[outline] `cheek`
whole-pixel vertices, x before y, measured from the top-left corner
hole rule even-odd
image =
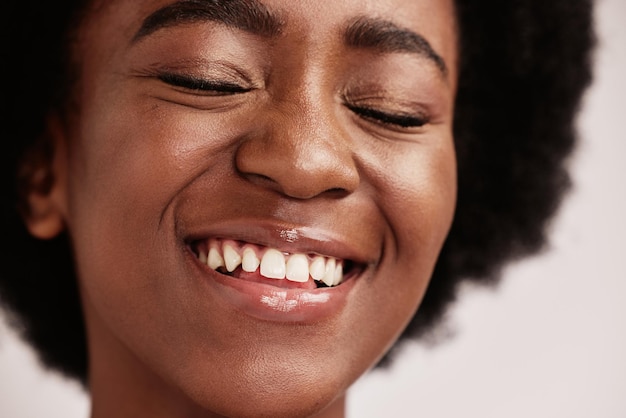
[[[86,106],[82,121],[84,128],[74,139],[70,157],[70,212],[68,226],[76,251],[76,261],[82,288],[91,303],[107,322],[127,324],[130,319],[149,322],[151,310],[177,303],[174,295],[169,300],[162,290],[165,280],[159,281],[164,266],[177,265],[179,254],[171,250],[177,247],[174,234],[164,232],[174,231],[171,203],[179,192],[200,172],[219,163],[222,150],[228,146],[231,132],[220,128],[219,124],[199,123],[197,116],[178,113],[158,107],[138,106],[131,102],[125,102],[123,95],[114,107],[105,99],[97,101],[102,105],[92,107]],[[132,311],[142,305],[142,312]],[[216,137],[215,132],[220,132],[222,136]]]
[[[83,130],[78,133],[71,155],[71,179],[73,215],[72,222],[85,222],[88,229],[96,228],[93,234],[136,226],[150,222],[158,223],[163,212],[178,192],[183,187],[204,171],[219,163],[238,134],[233,127],[242,126],[229,118],[208,118],[198,113],[183,110],[181,106],[170,104],[158,104],[154,101],[117,97],[111,92],[111,99],[106,95],[92,107],[87,106],[82,118]],[[88,220],[93,216],[97,216],[97,223]]]
[[[456,201],[457,184],[456,177],[456,159],[451,135],[444,135],[431,143],[411,144],[402,147],[403,152],[396,152],[387,154],[386,162],[377,173],[380,195],[380,204],[389,224],[390,232],[387,242],[387,257],[394,257],[387,263],[398,273],[390,275],[400,288],[405,289],[404,293],[396,295],[415,309],[421,300],[452,222]]]
[[[391,144],[390,150],[379,154],[385,156],[378,159],[376,165],[370,165],[372,171],[370,175],[379,192],[379,204],[387,219],[393,238],[390,243],[397,258],[406,262],[410,265],[420,262],[433,267],[451,225],[456,203],[457,185],[456,158],[452,134],[443,130],[427,136],[419,143]]]
[[[433,146],[421,147],[396,158],[388,165],[391,169],[386,177],[388,185],[386,188],[385,209],[389,216],[392,227],[395,231],[399,256],[422,259],[433,265],[451,225],[456,202],[457,185],[456,176],[456,161],[452,139],[447,137]]]
[[[363,303],[377,309],[368,311],[366,320],[371,330],[370,336],[386,336],[378,341],[387,341],[390,347],[406,326],[417,310],[429,283],[436,262],[452,221],[456,200],[456,160],[451,136],[444,136],[433,144],[406,144],[384,154],[384,158],[368,165],[368,173],[378,192],[378,204],[386,218],[388,228],[383,259],[380,264],[378,275],[380,279],[371,282],[372,291]]]

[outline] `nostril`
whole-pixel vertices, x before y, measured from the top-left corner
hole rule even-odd
[[[350,193],[347,189],[339,188],[335,187],[337,188],[332,188],[324,192],[325,195],[329,197],[337,197],[337,198],[346,196]]]
[[[351,192],[341,187],[331,187],[325,190],[323,184],[316,184],[313,178],[303,178],[301,173],[294,172],[290,173],[287,181],[283,175],[283,180],[279,181],[267,175],[256,172],[245,172],[238,169],[238,174],[247,181],[259,187],[265,188],[296,199],[308,199],[320,195],[333,198],[342,198]]]
[[[272,178],[266,175],[254,173],[241,173],[242,175],[252,181],[262,182],[271,183],[277,183]]]
[[[352,156],[353,152],[341,138],[331,141],[324,138],[311,138],[307,140],[300,135],[289,135],[282,130],[271,135],[268,133],[262,137],[249,138],[240,144],[235,154],[235,167],[240,176],[247,181],[259,187],[263,187],[291,198],[300,199],[309,199],[319,195],[343,197],[355,190],[359,183],[359,173]]]
[[[255,173],[248,173],[239,171],[239,175],[251,183],[261,187],[268,188],[278,191],[279,192],[283,192],[278,182],[266,175]]]

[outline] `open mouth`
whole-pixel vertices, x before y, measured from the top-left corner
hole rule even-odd
[[[211,238],[193,242],[190,247],[200,262],[206,265],[211,269],[225,275],[246,280],[272,284],[279,287],[290,288],[321,288],[338,286],[363,271],[365,266],[352,261],[315,253],[284,252],[278,249],[236,240]]]

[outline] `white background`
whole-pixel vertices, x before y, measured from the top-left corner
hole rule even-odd
[[[626,163],[626,81],[626,0],[597,0],[597,18],[600,44],[597,52],[595,81],[585,100],[579,124],[582,141],[572,162],[575,187],[565,202],[552,230],[551,247],[546,253],[510,266],[501,285],[497,289],[465,288],[449,319],[455,336],[432,350],[417,344],[408,346],[390,371],[373,371],[355,384],[348,398],[348,418],[458,418],[626,418],[626,410],[626,235]],[[0,418],[87,418],[89,402],[77,385],[40,370],[32,353],[4,325],[0,323]]]

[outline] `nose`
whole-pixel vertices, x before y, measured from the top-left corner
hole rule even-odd
[[[319,112],[276,112],[263,118],[260,122],[262,128],[241,144],[237,151],[235,164],[240,174],[250,182],[270,189],[289,197],[299,199],[309,199],[323,194],[344,195],[352,193],[357,187],[360,181],[359,174],[347,134],[341,128],[338,122],[327,118],[320,117]]]

